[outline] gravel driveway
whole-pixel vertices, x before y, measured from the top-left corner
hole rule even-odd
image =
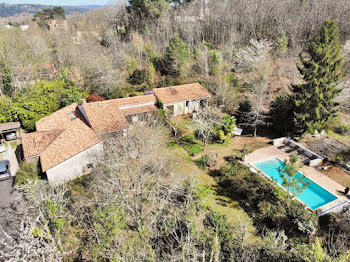
[[[12,177],[9,179],[0,182],[0,225],[2,229],[0,232],[0,238],[6,239],[2,230],[3,230],[8,234],[15,236],[18,231],[19,222],[21,217],[19,215],[24,208],[23,201],[17,192],[13,191],[14,176],[15,176],[19,166],[16,155],[17,141],[12,141],[7,143],[7,151],[0,154],[0,160],[9,160],[11,165],[10,169]]]

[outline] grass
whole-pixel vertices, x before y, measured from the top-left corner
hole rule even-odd
[[[223,144],[210,144],[205,147],[204,150],[195,157],[191,157],[181,144],[171,142],[169,145],[168,150],[171,155],[171,157],[176,164],[175,176],[177,177],[188,178],[188,176],[196,178],[204,184],[215,188],[217,185],[214,179],[210,174],[213,170],[199,168],[196,163],[200,159],[205,155],[216,154],[218,163],[214,170],[219,168],[225,164],[225,157],[229,156],[236,155],[247,146],[248,150],[252,150],[266,146],[268,141],[266,138],[259,137],[255,138],[251,137],[237,137]],[[228,220],[232,225],[236,225],[238,221],[244,221],[250,223],[250,232],[253,237],[255,229],[253,226],[250,217],[238,203],[226,197],[213,194],[208,200],[208,204],[210,208],[219,213],[226,216]]]
[[[333,180],[345,187],[350,187],[350,175],[344,171],[340,168],[336,166],[333,166],[323,173]]]
[[[259,137],[236,137],[221,144],[209,144],[205,147],[202,147],[203,143],[192,136],[196,129],[191,118],[183,118],[171,119],[171,124],[177,128],[183,138],[176,142],[169,137],[170,142],[167,150],[175,164],[177,168],[174,170],[174,174],[177,179],[181,178],[186,179],[190,177],[195,178],[207,186],[217,187],[217,183],[210,174],[214,171],[218,169],[226,163],[225,157],[241,154],[241,151],[246,148],[249,152],[259,148],[267,146],[269,141],[267,138]],[[208,206],[213,210],[227,217],[228,221],[234,226],[240,221],[247,222],[250,224],[250,235],[254,236],[255,229],[249,216],[239,204],[238,202],[224,196],[220,196],[215,193],[208,198]],[[203,167],[202,159],[207,155],[211,158],[215,156],[217,163],[216,167],[210,169]],[[194,153],[192,149],[196,149]]]
[[[248,241],[256,242],[258,239],[255,234],[255,228],[250,217],[239,204],[238,202],[224,196],[217,195],[214,189],[214,193],[208,196],[207,202],[207,206],[216,212],[227,217],[228,222],[233,226],[237,226],[241,223],[249,223],[249,228]],[[182,146],[172,144],[168,149],[168,150],[176,164],[176,170],[174,170],[176,179],[181,179],[179,178],[187,179],[191,177],[196,179],[205,185],[215,188],[217,184],[213,177],[209,174],[210,170],[206,169],[200,169],[195,162],[193,158],[187,152]]]
[[[334,132],[330,130],[327,133],[329,136],[349,146],[350,146],[350,135],[341,135]]]
[[[350,146],[350,133],[343,132],[350,129],[350,114],[340,113],[339,114],[333,121],[327,133],[329,136],[349,146]],[[336,131],[338,130],[342,130],[344,131],[342,132]],[[340,134],[343,133],[345,134]]]
[[[9,146],[14,149],[16,149],[17,145],[18,145],[17,140],[13,140],[15,141],[9,141],[11,142],[5,141],[4,144],[8,149]]]
[[[11,141],[10,144],[11,148],[15,149],[17,146],[17,140],[13,140],[15,141]]]
[[[176,118],[170,120],[170,121],[172,125],[178,129],[180,133],[184,135],[184,136],[187,135],[193,134],[196,129],[195,125],[190,117],[178,117]]]

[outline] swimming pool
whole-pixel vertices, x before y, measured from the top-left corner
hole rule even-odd
[[[338,198],[320,186],[309,179],[308,178],[304,178],[305,181],[309,181],[311,183],[307,187],[302,193],[297,196],[297,198],[311,208],[316,209]],[[279,184],[282,185],[282,179],[279,170],[284,168],[284,162],[277,158],[265,161],[254,164],[254,166],[260,170]],[[302,174],[298,172],[296,176],[300,178]]]

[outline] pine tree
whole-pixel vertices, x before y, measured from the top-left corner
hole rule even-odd
[[[301,85],[293,86],[294,98],[296,109],[294,113],[294,120],[297,134],[301,134],[308,132],[322,131],[326,128],[330,122],[336,115],[338,108],[338,104],[334,101],[341,91],[337,86],[343,75],[342,67],[343,61],[339,36],[338,28],[335,22],[328,18],[321,29],[319,34],[313,37],[309,45],[307,57],[301,56],[301,66],[298,68],[305,82]]]
[[[160,17],[161,15],[169,6],[168,2],[165,0],[129,0],[128,3],[127,10],[129,13],[133,13],[136,17],[137,18],[141,20],[148,19],[156,19]]]
[[[12,97],[14,92],[14,89],[12,71],[10,67],[9,67],[5,59],[0,57],[0,95],[2,94],[8,96],[8,97]]]
[[[279,56],[283,56],[287,53],[288,49],[288,42],[289,40],[285,32],[283,30],[278,37],[276,43],[276,51]]]
[[[239,106],[236,112],[235,117],[238,124],[243,124],[248,122],[247,115],[249,115],[252,111],[252,106],[251,101],[247,98],[244,100],[239,102]]]
[[[269,113],[270,121],[275,132],[282,136],[289,136],[291,135],[293,130],[294,106],[292,98],[290,95],[283,95],[276,97],[275,101],[272,101],[270,105],[270,109]]]
[[[167,74],[176,77],[180,76],[182,71],[183,67],[188,60],[190,56],[190,51],[187,45],[181,38],[178,34],[174,34],[174,35],[171,39],[169,45],[166,49],[164,60]]]
[[[282,186],[286,188],[288,192],[288,193],[292,193],[294,195],[298,195],[302,193],[307,187],[310,183],[309,181],[306,181],[304,176],[298,176],[298,171],[303,165],[303,164],[299,162],[299,157],[296,155],[298,154],[294,154],[290,156],[290,160],[289,161],[285,161],[284,166],[284,168],[279,170],[282,180]]]

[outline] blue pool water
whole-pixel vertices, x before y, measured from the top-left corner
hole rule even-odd
[[[312,209],[316,209],[338,198],[320,186],[309,179],[304,177],[304,181],[309,181],[310,183],[304,191],[296,197]],[[254,164],[256,168],[257,168],[281,185],[282,185],[282,179],[279,170],[284,168],[284,162],[277,158],[274,159]],[[302,177],[302,174],[298,172],[296,176],[299,178]]]

